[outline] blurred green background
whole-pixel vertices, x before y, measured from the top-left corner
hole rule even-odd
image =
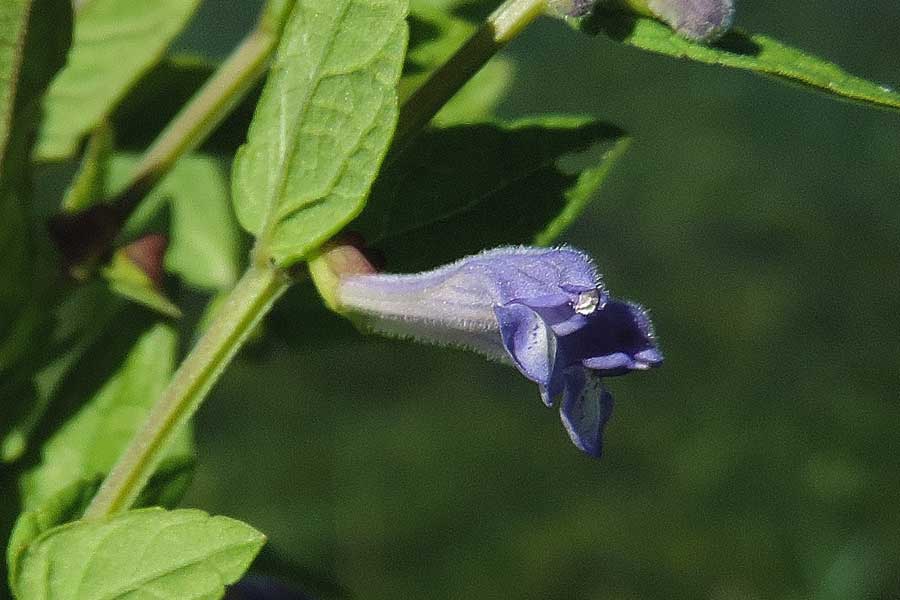
[[[197,417],[200,465],[185,504],[247,520],[271,538],[258,568],[292,578],[323,597],[380,598],[900,598],[900,141],[900,116],[828,98],[745,73],[679,62],[574,33],[562,24],[544,19],[505,50],[516,77],[497,108],[503,118],[553,111],[594,115],[627,129],[635,141],[598,199],[563,240],[594,254],[613,293],[650,306],[667,360],[662,369],[612,381],[618,402],[601,462],[582,456],[569,442],[554,411],[544,408],[535,388],[514,371],[464,353],[361,335],[309,301],[309,289],[293,290],[269,320],[266,338],[240,356]],[[738,5],[737,24],[816,53],[870,79],[900,86],[900,3],[880,0],[853,5],[837,0],[794,2],[746,0]],[[252,24],[257,3],[208,0],[177,46],[221,58]]]

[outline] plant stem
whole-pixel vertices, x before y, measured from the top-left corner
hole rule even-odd
[[[84,519],[97,519],[127,510],[137,497],[160,462],[169,441],[197,410],[213,385],[250,334],[275,301],[288,287],[289,279],[283,272],[275,269],[251,266],[239,281],[215,316],[211,325],[198,341],[174,375],[172,380],[148,416],[141,430],[135,435],[106,478],[84,514]]]
[[[132,175],[129,183],[119,197],[121,201],[133,209],[169,170],[180,157],[197,147],[234,108],[264,73],[269,59],[277,41],[277,34],[257,29],[247,36],[190,101],[165,128],[142,157]]]
[[[269,60],[277,46],[285,20],[294,0],[268,0],[258,24],[160,134],[143,156],[123,191],[110,201],[76,213],[56,215],[50,222],[51,235],[62,255],[66,268],[79,279],[86,279],[98,262],[116,242],[125,223],[145,197],[181,156],[200,145],[222,120],[226,118],[264,74]]]
[[[507,0],[490,15],[482,25],[459,49],[451,58],[434,72],[425,83],[403,101],[393,147],[400,151],[427,124],[456,92],[497,52],[546,10],[546,0]]]

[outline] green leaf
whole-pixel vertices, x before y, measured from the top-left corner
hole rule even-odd
[[[241,266],[242,246],[241,233],[232,210],[227,182],[220,161],[208,156],[193,154],[182,157],[144,200],[125,226],[124,235],[130,238],[146,231],[163,206],[168,205],[170,209],[169,242],[164,264],[166,271],[179,276],[191,286],[208,291],[215,291],[229,288],[236,282]],[[139,159],[133,154],[116,154],[110,161],[106,188],[108,197],[113,197],[128,180]]]
[[[602,13],[587,20],[581,25],[585,31],[592,34],[602,33],[622,43],[646,50],[678,58],[688,59],[704,63],[747,70],[804,85],[816,90],[847,99],[885,108],[900,109],[900,95],[887,86],[877,84],[849,74],[834,64],[786,45],[768,36],[733,30],[712,45],[692,42],[678,35],[665,25],[652,19],[622,14]]]
[[[231,207],[227,182],[219,161],[208,157],[192,155],[181,159],[163,181],[158,192],[168,196],[171,208],[170,243],[165,260],[166,270],[179,276],[187,283],[198,288],[212,291],[230,288],[236,281],[239,274],[241,251],[240,232]]]
[[[128,91],[162,56],[167,46],[185,25],[198,5],[199,0],[156,0],[152,5],[131,0],[85,0],[78,3],[73,42],[66,67],[53,81],[44,103],[46,119],[41,130],[36,153],[40,160],[60,160],[71,156],[76,152],[80,139],[104,120]]]
[[[44,500],[39,507],[23,512],[17,520],[9,539],[6,556],[10,583],[15,582],[21,557],[31,543],[45,532],[59,525],[78,519],[81,515],[99,486],[100,479],[92,481],[78,480],[72,482]]]
[[[396,85],[402,65],[406,43],[405,0],[299,0],[291,14],[244,146],[239,150],[233,169],[233,193],[237,216],[243,227],[260,238],[260,252],[285,267],[305,257],[359,213],[390,141],[397,118]]]
[[[42,449],[42,462],[22,477],[21,483],[23,502],[26,510],[37,508],[58,492],[79,480],[89,480],[106,474],[144,419],[170,379],[174,366],[177,339],[175,334],[168,326],[156,325],[140,338],[120,369],[86,404],[47,441]],[[190,431],[185,429],[168,450],[169,458],[176,462],[193,455]]]
[[[392,270],[420,270],[493,246],[525,243],[550,244],[572,223],[592,199],[629,141],[619,129],[584,118],[570,117],[542,117],[506,125],[484,124],[427,130],[376,182],[368,208],[353,227],[384,252]]]
[[[98,476],[91,479],[77,479],[44,500],[39,505],[21,513],[16,521],[7,546],[7,570],[10,582],[15,580],[21,557],[31,543],[45,532],[53,528],[80,519],[103,480]],[[192,456],[176,456],[166,460],[162,463],[144,489],[136,503],[137,507],[157,506],[174,507],[180,501],[191,479],[196,462]]]
[[[24,553],[13,588],[19,598],[65,600],[100,600],[126,598],[154,600],[215,599],[223,595],[225,586],[238,580],[264,544],[265,536],[248,525],[227,517],[211,516],[199,510],[168,511],[152,508],[130,511],[107,520],[74,522],[49,531],[33,542]]]

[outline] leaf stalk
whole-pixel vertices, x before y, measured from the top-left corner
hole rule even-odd
[[[117,514],[128,509],[138,496],[159,464],[168,443],[197,410],[226,367],[273,304],[289,286],[290,280],[284,272],[276,269],[251,266],[238,282],[215,316],[212,323],[179,367],[168,386],[151,411],[142,427],[132,439],[106,478],[84,514],[84,519],[97,519]]]

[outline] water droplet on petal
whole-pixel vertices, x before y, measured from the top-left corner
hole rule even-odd
[[[576,313],[582,315],[589,315],[596,311],[600,304],[600,295],[598,290],[594,289],[579,294],[577,300],[574,302],[573,307]]]

